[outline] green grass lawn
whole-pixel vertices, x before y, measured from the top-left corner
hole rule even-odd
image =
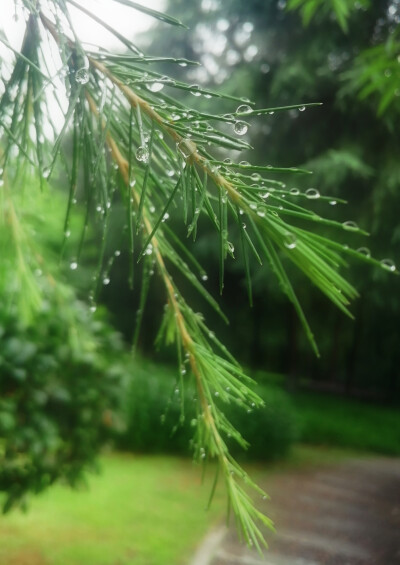
[[[224,520],[226,508],[225,496],[222,485],[217,490],[210,510],[205,510],[212,484],[213,474],[211,469],[202,485],[201,470],[189,460],[164,456],[143,456],[112,454],[101,458],[102,473],[89,477],[89,489],[74,491],[66,487],[56,486],[32,500],[27,514],[16,511],[0,517],[0,565],[187,565],[197,546],[210,528]],[[268,464],[254,464],[247,466],[250,474],[258,481],[267,483],[269,474],[303,469],[312,466],[329,465],[349,456],[349,451],[297,446],[284,461]]]
[[[116,454],[104,457],[102,461],[102,474],[90,477],[88,490],[76,492],[65,487],[57,486],[40,496],[32,499],[28,513],[22,514],[19,510],[0,518],[0,565],[182,565],[187,563],[195,548],[210,527],[224,515],[225,501],[222,489],[216,495],[210,510],[205,511],[213,477],[212,472],[201,486],[201,471],[188,460],[169,457],[146,457]]]

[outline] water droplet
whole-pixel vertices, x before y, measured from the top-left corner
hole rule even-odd
[[[306,108],[305,106],[301,106],[300,108],[299,106],[299,111],[302,112],[303,112],[307,109]]]
[[[300,194],[300,192],[298,188],[291,188],[293,189],[289,189],[291,190],[289,191],[291,195],[296,196]]]
[[[44,167],[42,174],[44,179],[48,179],[48,178],[50,174],[50,168],[46,167],[45,169]]]
[[[380,262],[381,264],[384,269],[389,271],[394,272],[396,269],[395,263],[391,259],[387,258],[380,260]]]
[[[141,146],[143,145],[139,146],[136,152],[136,159],[141,162],[146,163],[148,162],[149,158],[149,151],[147,147],[148,146]]]
[[[223,162],[227,164],[232,164],[232,160],[228,157],[229,158],[225,158]]]
[[[145,252],[143,252],[147,255],[151,255],[153,252],[153,248],[152,244],[149,244],[146,248]]]
[[[75,81],[79,83],[80,84],[85,84],[89,82],[89,73],[87,68],[83,67],[83,68],[77,70],[75,74]]]
[[[104,277],[102,282],[104,283],[102,284],[106,286],[110,284],[110,278],[108,277]]]
[[[64,234],[65,238],[69,238],[71,234],[71,232],[69,229],[65,231]]]
[[[359,229],[358,225],[353,221],[346,221],[342,223],[344,229],[348,231],[358,231]]]
[[[187,63],[183,61],[182,61],[178,63],[179,65],[179,66],[183,67],[187,67]]]
[[[314,188],[310,188],[305,191],[305,194],[308,199],[318,199],[320,196],[320,194],[318,190]]]
[[[72,270],[76,270],[78,267],[78,263],[76,261],[72,261],[70,264],[70,269]]]
[[[336,200],[332,200],[328,202],[330,203],[329,204],[333,206],[337,205],[337,201]]]
[[[164,84],[161,82],[153,82],[146,85],[147,89],[154,93],[157,92],[161,91],[164,87]]]
[[[214,393],[216,397],[219,397],[219,392],[217,391]]]
[[[366,256],[367,257],[371,257],[371,254],[370,250],[366,247],[361,247],[356,251],[359,253]]]
[[[201,280],[203,281],[207,281],[208,279],[208,275],[206,274],[202,274],[201,276]]]
[[[116,250],[114,253],[115,256],[118,257],[121,255],[121,251],[120,250]]]
[[[285,247],[289,249],[293,249],[296,247],[297,243],[297,239],[295,235],[289,232],[287,232],[284,237],[284,243]]]
[[[197,97],[201,96],[201,92],[199,91],[200,89],[199,85],[195,84],[191,85],[190,86],[190,93],[195,96]]]
[[[241,136],[242,135],[246,134],[248,130],[248,125],[244,122],[238,121],[234,123],[234,131],[236,134]]]
[[[91,307],[90,305],[90,310],[93,314],[97,309],[97,306],[96,305],[92,305]]]
[[[261,198],[265,200],[266,199],[270,196],[270,193],[268,192],[266,192],[262,194],[261,197]]]
[[[251,179],[255,181],[259,181],[261,179],[261,175],[258,173],[254,173],[251,175]]]
[[[237,108],[236,113],[241,114],[247,114],[252,112],[252,108],[248,105],[246,104],[242,104],[244,105],[241,105]]]
[[[136,179],[132,179],[129,183],[130,188],[133,188],[134,187],[136,183]]]
[[[269,115],[273,115],[274,113],[274,111],[269,111],[268,113]]]

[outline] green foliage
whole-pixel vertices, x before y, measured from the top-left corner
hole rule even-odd
[[[44,195],[34,198],[30,193],[21,194],[20,186],[15,184],[12,194],[7,183],[2,191],[2,214],[0,218],[0,236],[2,256],[0,267],[0,291],[2,299],[0,310],[0,493],[4,512],[16,505],[26,506],[28,494],[40,492],[60,479],[76,486],[83,480],[85,470],[93,468],[100,447],[109,436],[109,429],[115,425],[116,419],[114,412],[118,409],[123,391],[122,343],[119,337],[102,318],[100,312],[95,319],[88,305],[77,300],[73,291],[64,284],[54,279],[56,253],[51,244],[57,239],[60,245],[60,210],[57,195],[53,195],[51,207]],[[41,214],[45,210],[51,214],[51,220],[44,222]]]
[[[304,25],[308,25],[312,20],[318,16],[327,17],[333,13],[339,25],[344,32],[348,32],[348,21],[351,15],[352,11],[356,9],[360,10],[361,8],[365,9],[369,7],[370,1],[368,0],[362,0],[358,2],[354,2],[354,0],[289,0],[288,5],[288,10],[293,10],[297,9],[300,11],[302,19]]]
[[[351,448],[395,456],[400,456],[400,413],[395,408],[381,407],[369,403],[325,394],[308,392],[298,392],[291,397],[298,416],[301,441],[313,444]]]
[[[378,116],[382,116],[390,110],[397,116],[400,108],[400,90],[399,86],[400,80],[400,26],[396,26],[385,42],[374,46],[364,50],[355,58],[354,63],[351,69],[343,73],[342,77],[345,82],[343,89],[343,94],[353,91],[357,93],[360,100],[364,100],[368,98],[372,98],[375,107],[377,101],[377,112]]]
[[[17,307],[7,306],[11,295],[2,289],[3,305],[0,311],[0,489],[5,496],[3,510],[7,511],[15,504],[25,503],[27,494],[41,491],[60,479],[76,486],[82,479],[84,470],[93,466],[100,446],[109,435],[106,430],[113,426],[113,413],[118,407],[121,399],[122,369],[117,362],[122,349],[118,337],[104,322],[94,319],[87,306],[77,301],[72,292],[43,279],[39,286],[45,297],[33,323],[27,325],[21,322]]]
[[[128,425],[123,434],[118,435],[116,441],[121,448],[144,453],[166,453],[189,454],[193,445],[193,429],[196,425],[196,405],[195,390],[185,389],[183,410],[175,372],[161,365],[153,365],[140,362],[135,367],[129,391],[126,397],[126,415],[124,419]],[[265,406],[258,408],[253,407],[246,410],[235,404],[223,405],[224,414],[246,440],[248,446],[244,452],[237,443],[227,438],[230,452],[237,457],[260,461],[273,459],[286,454],[296,437],[296,421],[288,398],[283,391],[271,386],[258,386],[255,391],[264,400]]]

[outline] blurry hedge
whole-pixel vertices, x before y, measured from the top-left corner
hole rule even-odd
[[[191,442],[193,434],[193,427],[191,423],[196,417],[194,410],[194,390],[189,386],[185,392],[184,405],[184,420],[182,417],[179,384],[176,379],[176,372],[165,367],[145,363],[141,363],[134,369],[134,376],[125,403],[125,412],[126,430],[115,439],[121,449],[145,453],[169,453],[186,455],[191,453]],[[297,428],[296,419],[289,398],[284,391],[272,386],[260,386],[256,390],[265,401],[265,408],[248,412],[235,405],[225,405],[223,411],[249,443],[249,447],[245,452],[235,443],[226,438],[233,453],[237,456],[255,460],[270,460],[285,454],[297,437]]]
[[[72,485],[82,480],[84,470],[93,465],[100,446],[109,435],[108,429],[115,423],[113,412],[120,404],[124,370],[118,362],[123,350],[119,336],[104,322],[90,312],[88,307],[76,299],[72,291],[63,286],[52,284],[44,278],[38,284],[44,299],[29,324],[21,320],[20,311],[13,302],[6,288],[2,288],[2,302],[0,308],[0,494],[5,493],[0,499],[5,511],[17,503],[23,504],[27,494],[40,491],[61,478]]]

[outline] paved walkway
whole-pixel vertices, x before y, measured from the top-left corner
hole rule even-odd
[[[400,565],[400,460],[384,458],[351,460],[318,470],[285,474],[273,478],[264,486],[272,500],[266,503],[265,512],[274,520],[277,534],[266,533],[270,549],[263,558],[257,553],[238,543],[235,532],[221,529],[211,533],[200,548],[191,565]]]

